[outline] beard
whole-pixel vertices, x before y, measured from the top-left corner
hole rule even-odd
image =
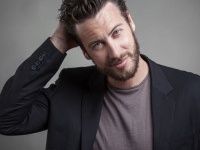
[[[132,33],[133,37],[133,41],[135,45],[133,51],[135,53],[127,52],[123,54],[117,58],[114,58],[110,60],[107,60],[104,68],[101,68],[97,66],[98,70],[100,70],[103,74],[112,78],[118,81],[125,81],[135,76],[136,73],[138,68],[140,52],[139,48],[139,44],[135,35],[133,31]],[[130,69],[129,70],[121,69],[118,71],[117,72],[111,69],[112,66],[118,62],[124,61],[123,60],[125,56],[126,58],[126,56],[132,59],[131,60],[132,65]]]

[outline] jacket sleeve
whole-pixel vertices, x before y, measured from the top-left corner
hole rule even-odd
[[[9,135],[16,135],[27,134],[45,130],[47,127],[49,107],[48,100],[49,95],[53,92],[57,85],[52,85],[46,89],[43,88],[56,72],[59,68],[61,64],[65,57],[65,55],[58,51],[51,42],[49,38],[31,55],[31,56],[20,65],[16,72],[14,76],[9,79],[4,86],[0,95],[0,134]]]

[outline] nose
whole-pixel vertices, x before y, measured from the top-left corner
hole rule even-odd
[[[108,58],[111,59],[115,58],[119,58],[120,54],[120,49],[117,43],[110,41],[109,40],[108,46],[108,50],[107,48],[108,54]]]

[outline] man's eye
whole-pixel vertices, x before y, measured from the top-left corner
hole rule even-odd
[[[94,47],[95,46],[100,46],[102,44],[100,43],[95,43]]]
[[[120,30],[121,31],[119,28],[117,31],[116,29],[113,33],[116,35],[120,34]]]
[[[95,43],[95,45],[94,43],[92,47],[94,47],[92,48],[98,47],[102,44],[100,43]]]
[[[92,48],[94,49],[98,49],[102,47],[104,45],[100,42],[96,42],[98,43],[93,44]]]

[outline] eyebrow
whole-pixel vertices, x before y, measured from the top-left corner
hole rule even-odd
[[[95,43],[96,43],[104,41],[100,39],[98,40],[93,41],[88,44],[88,47],[92,47],[90,46],[93,45]],[[122,25],[122,23],[115,25],[113,29],[110,31],[108,35],[111,35],[116,28]]]

